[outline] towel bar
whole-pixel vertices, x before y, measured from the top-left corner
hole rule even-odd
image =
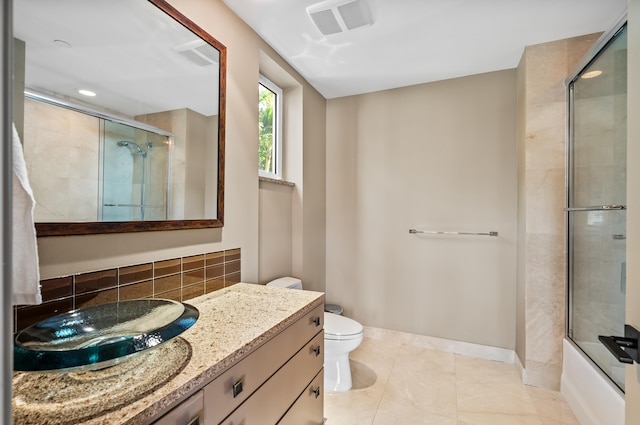
[[[447,235],[462,235],[485,236],[498,236],[498,231],[480,232],[461,232],[439,231],[425,231],[413,229],[409,229],[409,234],[424,234]]]

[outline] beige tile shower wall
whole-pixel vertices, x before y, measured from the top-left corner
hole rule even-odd
[[[206,162],[204,173],[204,181],[203,185],[204,195],[204,217],[217,217],[217,195],[218,173],[217,167],[208,164],[218,164],[218,145],[211,143],[205,143],[203,156]],[[219,116],[207,116],[200,115],[202,122],[202,131],[206,139],[212,140],[217,138],[219,122]]]
[[[327,171],[327,302],[343,305],[346,314],[369,326],[511,349],[515,347],[516,219],[516,70],[508,70],[327,101]],[[408,234],[411,227],[427,230],[481,232],[498,231],[500,236],[422,236]]]
[[[516,345],[515,349],[517,358],[515,363],[520,365],[518,359],[525,359],[526,351],[525,324],[526,323],[524,298],[525,290],[525,255],[525,238],[520,236],[526,234],[525,205],[525,197],[518,195],[517,200],[517,274],[516,297]],[[523,165],[525,162],[525,150],[521,147],[525,139],[525,126],[522,119],[517,119],[517,132],[518,194],[524,193],[524,185],[525,181],[524,174],[526,170]],[[521,117],[525,116],[526,104],[526,100],[523,95],[525,93],[526,73],[526,58],[523,54],[517,70],[517,116]]]
[[[35,214],[36,221],[55,222],[64,219],[68,221],[97,221],[99,147],[100,143],[100,127],[98,118],[41,102],[25,98],[25,124],[23,141],[25,158],[27,164],[29,177],[36,201]],[[76,190],[70,191],[70,186]]]
[[[217,172],[217,148],[213,141],[217,140],[218,116],[212,116],[208,117],[188,109],[177,110],[156,113],[135,117],[140,121],[163,129],[173,134],[173,145],[171,155],[171,172],[170,203],[171,219],[189,219],[214,218],[216,214]]]
[[[563,209],[565,205],[565,157],[566,95],[564,80],[583,56],[598,38],[597,34],[526,47],[518,70],[519,86],[519,117],[518,164],[519,170],[518,197],[519,240],[518,261],[520,269],[518,273],[518,355],[524,368],[523,378],[526,383],[555,390],[559,390],[562,361],[562,342],[565,332],[566,303],[565,252],[565,226]]]
[[[172,142],[170,180],[169,197],[170,219],[184,219],[185,193],[186,195],[186,163],[185,159],[186,153],[186,109],[169,111],[135,117],[139,120],[166,130],[173,134]]]
[[[217,164],[217,157],[208,157],[207,154],[216,151],[213,149],[207,149],[207,144],[211,144],[210,140],[217,140],[209,133],[212,129],[209,124],[210,118],[193,111],[187,110],[186,159],[186,196],[185,219],[198,219],[204,216],[206,198],[205,195],[209,190],[212,194],[216,194],[216,184],[217,180],[212,180],[213,185],[208,185],[206,178],[208,168],[215,169],[215,164]]]

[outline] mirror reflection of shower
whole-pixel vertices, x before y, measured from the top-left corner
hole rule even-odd
[[[148,178],[146,163],[147,151],[143,150],[138,144],[132,141],[123,140],[117,142],[117,146],[124,147],[128,147],[132,148],[132,154],[141,156],[142,168],[142,181],[140,185],[140,198],[141,202],[140,211],[140,217],[143,221],[145,216],[146,194],[146,189]],[[147,145],[151,146],[151,143],[147,143]]]
[[[163,220],[168,216],[168,211],[170,136],[116,122],[104,120],[103,136],[101,189],[101,220],[106,221]]]
[[[142,157],[146,157],[148,153],[144,150],[137,144],[135,142],[122,140],[124,141],[122,141],[117,142],[117,146],[128,147],[133,146]],[[150,143],[148,143],[148,147],[152,147]]]

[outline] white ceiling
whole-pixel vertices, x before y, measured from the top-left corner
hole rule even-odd
[[[317,4],[318,0],[222,0],[282,56],[313,86],[327,99],[512,68],[517,66],[525,46],[607,30],[618,21],[626,9],[627,0],[368,0],[374,25],[324,37],[317,29],[306,12],[307,7]]]
[[[184,108],[188,108],[207,116],[216,115],[218,111],[218,63],[196,64],[180,53],[183,47],[199,40],[197,36],[149,2],[140,0],[20,0],[14,2],[14,37],[25,42],[25,84],[28,89],[58,98],[109,110],[132,117],[138,115]],[[78,89],[88,89],[97,93],[97,97],[85,98],[77,94]],[[209,47],[211,53],[219,54],[213,47]]]

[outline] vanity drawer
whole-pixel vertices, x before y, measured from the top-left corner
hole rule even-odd
[[[319,425],[323,424],[324,405],[323,401],[324,395],[324,377],[323,370],[321,370],[298,398],[295,403],[277,425]]]
[[[205,413],[208,424],[218,424],[253,393],[294,355],[303,346],[307,347],[310,340],[322,330],[324,315],[324,305],[320,305],[284,330],[219,376],[204,388],[204,395]],[[323,340],[314,344],[323,350]],[[289,398],[290,402],[295,398]]]
[[[205,423],[203,419],[203,391],[198,391],[197,393],[176,407],[157,421],[152,424],[154,425],[202,425]]]
[[[309,384],[323,367],[324,332],[320,332],[316,337],[303,347],[293,358],[265,383],[262,387],[220,424],[222,425],[275,425],[300,395],[302,391],[306,392]]]

